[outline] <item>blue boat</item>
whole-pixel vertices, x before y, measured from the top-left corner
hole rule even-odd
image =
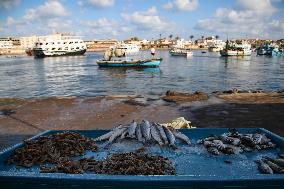
[[[283,56],[284,54],[284,52],[281,50],[280,50],[276,47],[271,46],[267,44],[260,46],[257,50],[257,55],[261,55],[276,56]]]
[[[97,63],[99,67],[159,67],[160,64],[162,60],[161,58],[159,59],[154,59],[136,60],[119,60],[113,59],[115,60],[97,60]]]

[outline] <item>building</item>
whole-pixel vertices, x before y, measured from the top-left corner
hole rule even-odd
[[[4,38],[0,38],[0,49],[11,49],[15,47],[20,46],[20,40],[15,38],[10,37],[6,37]]]

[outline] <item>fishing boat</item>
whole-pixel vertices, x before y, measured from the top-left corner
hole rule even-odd
[[[160,64],[162,60],[162,58],[158,59],[152,59],[136,60],[130,59],[132,60],[123,60],[119,59],[109,60],[97,60],[97,63],[99,67],[139,67],[137,68],[146,67],[159,67]]]
[[[251,47],[251,45],[246,43],[235,43],[229,42],[227,39],[226,44],[226,45],[224,49],[220,51],[221,56],[250,56],[252,52]]]
[[[261,55],[276,56],[283,56],[284,54],[282,50],[279,50],[278,46],[274,46],[266,44],[261,46],[257,49],[257,55]]]
[[[191,50],[189,49],[175,48],[170,50],[170,54],[173,56],[192,56],[193,54]]]

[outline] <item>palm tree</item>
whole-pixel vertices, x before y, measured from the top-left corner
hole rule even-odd
[[[172,39],[173,35],[171,34],[170,33],[169,38]]]
[[[178,40],[181,38],[178,36],[176,36],[175,39]]]
[[[218,39],[219,39],[219,35],[216,35],[215,38]]]
[[[201,36],[203,42],[204,39],[204,36]]]
[[[195,36],[191,35],[190,36],[191,42],[192,40],[194,37]]]

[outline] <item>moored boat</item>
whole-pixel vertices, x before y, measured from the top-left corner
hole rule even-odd
[[[99,67],[159,67],[160,63],[161,63],[162,59],[153,59],[135,60],[125,60],[115,59],[113,60],[97,60],[97,63]]]
[[[192,56],[193,54],[191,50],[189,49],[175,48],[170,50],[170,54],[173,56]]]
[[[221,56],[250,56],[252,52],[251,47],[251,45],[246,43],[230,43],[227,39],[226,44],[226,45],[224,49],[220,51]]]
[[[66,56],[83,55],[86,51],[86,45],[83,40],[79,39],[66,39],[52,40],[48,40],[48,39],[44,41],[40,41],[36,42],[32,52],[33,54],[36,58],[40,58],[52,56]]]

